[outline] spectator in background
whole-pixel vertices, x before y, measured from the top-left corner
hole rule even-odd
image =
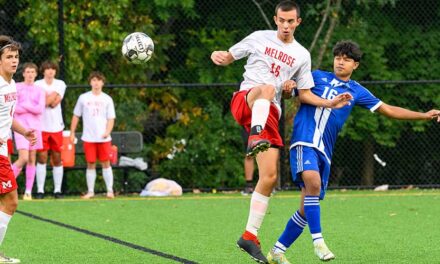
[[[111,97],[102,91],[105,81],[105,77],[102,73],[95,71],[90,74],[88,80],[91,87],[91,91],[81,94],[74,108],[74,114],[72,118],[70,132],[70,139],[73,144],[75,140],[75,132],[80,118],[82,115],[83,125],[82,140],[87,163],[86,178],[88,192],[81,198],[88,199],[94,197],[94,189],[96,178],[96,160],[98,159],[102,166],[103,177],[107,188],[107,198],[114,198],[113,185],[113,175],[110,163],[111,139],[110,135],[114,126],[115,114],[115,110],[113,101]]]
[[[18,121],[25,129],[33,130],[37,140],[36,145],[31,145],[29,141],[23,136],[15,131],[14,136],[16,147],[18,151],[18,159],[13,163],[12,168],[15,178],[19,175],[25,164],[26,166],[26,184],[25,193],[23,197],[24,200],[32,200],[32,195],[31,194],[36,172],[36,153],[37,149],[41,149],[43,145],[41,132],[42,128],[41,123],[42,116],[45,106],[45,93],[43,89],[34,84],[35,78],[37,77],[38,67],[33,63],[25,63],[23,67],[23,72],[24,82],[17,83],[17,101],[14,115],[14,119]]]
[[[244,174],[246,182],[245,188],[240,192],[244,195],[249,195],[253,193],[254,189],[253,178],[255,167],[254,162],[254,158],[251,156],[246,156],[245,154],[244,163]],[[246,154],[249,134],[246,130],[245,127],[242,127],[242,137],[244,144],[244,148]]]
[[[44,61],[41,66],[41,71],[44,77],[44,78],[35,82],[35,85],[43,88],[46,93],[46,104],[42,119],[42,128],[43,148],[39,150],[38,149],[36,175],[38,189],[35,198],[40,199],[44,198],[44,187],[46,176],[46,167],[49,151],[51,155],[51,163],[53,167],[54,191],[54,198],[62,198],[61,188],[63,177],[63,169],[61,157],[61,149],[63,141],[62,132],[64,128],[64,124],[62,116],[61,102],[63,98],[66,88],[66,84],[61,80],[55,78],[58,69],[58,65],[50,61]]]

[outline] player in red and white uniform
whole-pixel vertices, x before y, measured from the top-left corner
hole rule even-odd
[[[13,120],[14,109],[17,97],[15,81],[12,78],[17,69],[19,61],[19,56],[20,44],[14,41],[8,36],[1,35],[0,38],[0,246],[4,238],[9,222],[17,207],[18,203],[17,184],[8,157],[7,140],[10,134],[11,127],[15,131],[22,135],[34,145],[36,141],[36,138],[31,130],[27,130],[17,122]],[[18,259],[9,258],[0,253],[0,263],[21,263]]]
[[[83,130],[81,139],[84,143],[84,148],[87,164],[86,177],[88,192],[81,198],[90,200],[94,195],[94,189],[96,177],[96,161],[99,160],[102,166],[102,171],[107,190],[107,198],[114,198],[113,185],[113,175],[110,163],[111,139],[110,135],[113,128],[116,115],[113,101],[111,97],[102,91],[105,81],[105,76],[99,72],[92,72],[89,76],[88,80],[91,87],[91,91],[81,94],[74,108],[74,114],[71,121],[70,136],[71,142],[74,143],[75,139],[75,133],[80,117],[82,117],[83,123]]]
[[[283,1],[276,6],[274,19],[278,31],[267,30],[254,32],[232,47],[227,51],[214,51],[210,57],[216,65],[225,66],[238,59],[248,57],[243,76],[243,81],[238,92],[234,93],[231,103],[231,111],[236,121],[250,132],[247,155],[256,157],[259,170],[259,179],[252,195],[249,216],[245,231],[236,244],[259,262],[268,263],[261,251],[257,235],[267,210],[270,195],[277,182],[277,161],[279,157],[279,149],[283,144],[278,128],[278,122],[281,115],[281,98],[283,94],[290,96],[294,87],[298,89],[301,102],[326,107],[334,107],[346,104],[351,98],[349,94],[340,95],[331,101],[315,96],[310,90],[314,85],[311,70],[311,61],[309,52],[294,39],[294,31],[301,22],[299,5],[291,1]]]
[[[64,96],[66,88],[66,84],[61,80],[55,78],[58,69],[58,65],[49,61],[44,61],[40,67],[43,74],[44,78],[35,82],[35,85],[41,87],[46,93],[46,107],[43,112],[42,125],[43,148],[38,151],[36,171],[37,185],[37,195],[34,197],[41,200],[44,196],[44,187],[46,176],[46,167],[48,156],[48,152],[50,151],[53,168],[54,192],[54,198],[62,198],[61,188],[63,177],[63,167],[61,157],[61,149],[63,142],[62,130],[65,128],[62,115],[61,102]]]

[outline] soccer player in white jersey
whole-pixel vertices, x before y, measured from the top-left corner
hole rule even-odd
[[[61,80],[55,78],[59,66],[55,63],[50,61],[44,61],[40,67],[43,74],[44,78],[35,82],[35,85],[43,88],[46,93],[46,107],[43,112],[42,125],[43,148],[38,150],[36,171],[37,187],[37,192],[36,199],[40,199],[44,198],[44,187],[46,176],[46,167],[49,151],[51,156],[51,163],[53,167],[54,193],[54,198],[62,198],[62,194],[61,189],[63,177],[63,167],[61,157],[61,149],[63,142],[63,137],[62,132],[64,128],[64,124],[62,115],[61,102],[64,96],[66,88],[66,84]]]
[[[318,70],[313,72],[315,87],[311,90],[315,95],[325,98],[330,98],[348,91],[353,97],[352,103],[340,109],[335,110],[306,104],[301,105],[295,118],[291,141],[290,154],[291,171],[293,179],[301,188],[301,200],[299,208],[288,221],[284,231],[267,257],[270,263],[289,263],[284,255],[285,252],[301,234],[304,228],[308,223],[316,253],[319,259],[326,261],[335,258],[334,254],[327,247],[322,235],[320,213],[320,202],[324,197],[330,174],[331,159],[337,136],[355,105],[368,109],[372,112],[376,112],[390,118],[405,120],[430,120],[435,119],[440,123],[439,110],[434,109],[425,113],[417,112],[386,104],[377,98],[365,88],[355,81],[350,79],[353,72],[358,68],[362,54],[358,45],[351,41],[341,41],[336,44],[333,50],[334,58],[333,67],[335,72],[326,72]]]
[[[22,135],[33,144],[37,141],[32,130],[27,130],[17,122],[13,120],[14,108],[17,97],[15,81],[12,78],[17,69],[19,58],[20,44],[14,41],[8,36],[1,35],[0,38],[0,246],[2,243],[9,223],[16,210],[18,203],[17,184],[8,159],[7,140],[9,136],[11,128]],[[20,260],[7,257],[0,253],[0,263],[20,263]]]
[[[237,246],[248,253],[254,260],[264,263],[268,261],[262,253],[257,235],[267,210],[269,198],[277,180],[277,163],[279,156],[279,147],[284,146],[278,130],[278,122],[281,115],[280,99],[283,94],[290,95],[293,88],[297,83],[300,99],[303,102],[326,107],[342,107],[351,98],[349,94],[342,94],[331,100],[326,100],[314,95],[310,90],[314,85],[311,73],[311,62],[309,52],[294,39],[294,31],[301,21],[299,5],[291,1],[283,1],[276,6],[274,20],[277,27],[277,31],[267,30],[254,32],[232,47],[227,51],[214,51],[210,57],[216,65],[227,66],[235,60],[248,57],[247,63],[245,67],[244,80],[241,84],[240,91],[234,93],[231,103],[231,111],[236,121],[250,132],[248,143],[248,155],[256,157],[259,173],[259,179],[252,195],[248,220],[245,231],[238,241]],[[296,83],[291,78],[296,78]]]
[[[94,189],[96,177],[96,162],[97,158],[101,162],[103,176],[107,190],[107,198],[114,198],[113,185],[113,172],[110,164],[111,134],[114,125],[115,115],[115,110],[112,98],[107,94],[102,91],[105,81],[105,76],[99,72],[92,72],[89,76],[88,80],[91,87],[91,91],[81,94],[75,106],[70,129],[70,138],[72,143],[74,142],[76,129],[81,115],[83,122],[83,131],[81,139],[84,143],[84,150],[87,163],[86,178],[88,192],[81,198],[88,199],[94,197]]]

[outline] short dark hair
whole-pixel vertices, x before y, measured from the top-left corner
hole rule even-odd
[[[277,14],[278,10],[284,11],[288,11],[295,10],[297,11],[297,16],[299,19],[300,15],[300,7],[296,2],[288,0],[286,1],[287,0],[279,2],[275,8],[275,17]]]
[[[3,54],[6,48],[10,48],[11,51],[21,51],[21,45],[20,43],[13,40],[12,37],[4,35],[0,35],[0,56]]]
[[[30,68],[35,69],[35,70],[38,74],[38,67],[35,63],[29,62],[25,62],[27,63],[24,63],[23,67],[23,71],[24,71],[28,68]]]
[[[361,58],[363,54],[359,46],[356,42],[349,40],[345,40],[337,42],[333,49],[333,55],[336,56],[342,56],[344,55],[352,59],[357,62],[360,62]]]
[[[46,60],[48,61],[45,61],[41,64],[40,69],[41,73],[44,74],[44,71],[47,69],[53,69],[58,72],[58,64],[52,61]]]
[[[92,78],[96,78],[103,81],[105,84],[106,79],[103,73],[102,73],[98,71],[94,71],[90,73],[88,77],[88,82],[89,84]]]

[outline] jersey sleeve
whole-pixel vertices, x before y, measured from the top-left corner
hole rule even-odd
[[[376,111],[382,104],[383,102],[372,94],[369,90],[360,85],[358,86],[360,90],[359,95],[356,101],[356,105],[358,105],[364,108],[368,109],[372,112]]]
[[[59,91],[58,91],[61,97],[62,98],[63,98],[66,90],[66,86],[65,82],[60,80],[60,84]]]
[[[257,41],[256,32],[254,32],[246,37],[242,40],[234,45],[229,49],[229,51],[235,60],[238,60],[242,58],[246,57],[255,52],[255,42]]]
[[[82,101],[83,97],[82,94],[78,99],[75,105],[73,113],[76,116],[81,117],[83,113],[83,105]]]
[[[116,118],[115,111],[114,103],[111,97],[109,95],[108,99],[109,97],[109,104],[108,102],[106,112],[107,114],[107,119],[114,119]]]
[[[313,77],[311,71],[311,62],[310,53],[306,52],[306,59],[305,61],[295,75],[293,76],[296,80],[297,85],[297,89],[310,89],[314,87],[315,85],[313,79]]]

